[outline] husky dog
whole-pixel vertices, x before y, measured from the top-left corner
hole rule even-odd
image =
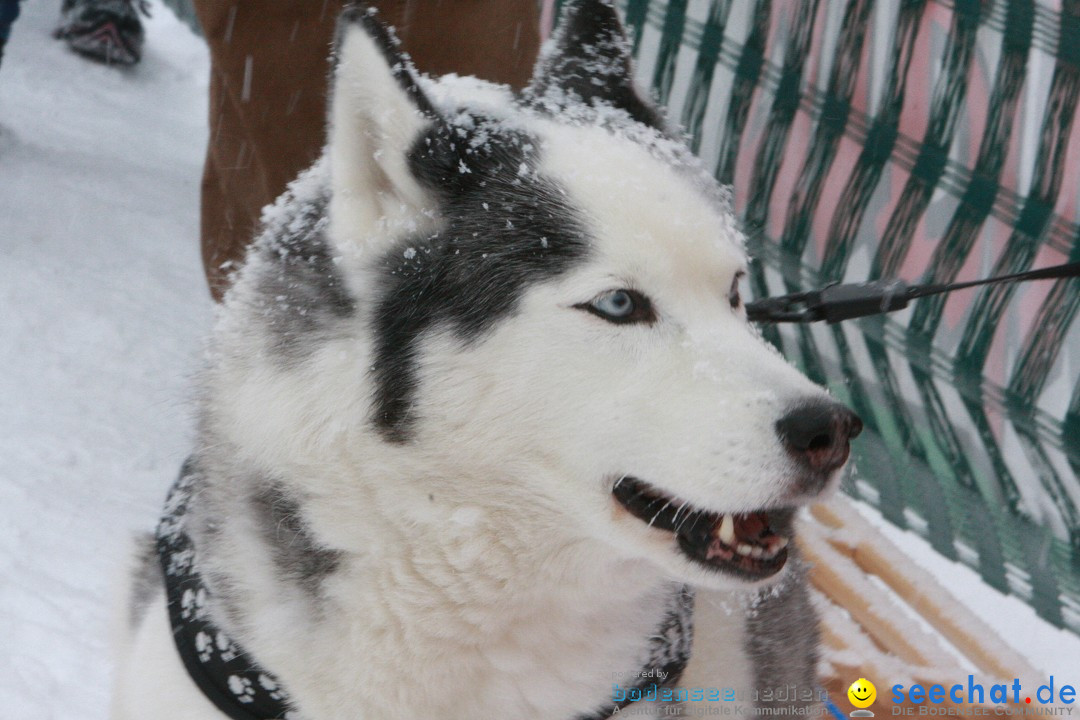
[[[792,538],[794,513],[832,485],[861,426],[857,417],[790,366],[747,322],[738,287],[747,261],[726,196],[633,84],[628,46],[611,2],[584,0],[571,6],[523,95],[473,79],[419,77],[372,14],[357,6],[344,11],[336,42],[326,151],[273,208],[221,312],[201,390],[199,440],[137,573],[126,646],[119,662],[113,718],[146,720],[283,717],[317,720],[600,718],[631,709],[644,715],[678,712],[674,701],[769,704],[804,712],[815,700],[816,623]]]

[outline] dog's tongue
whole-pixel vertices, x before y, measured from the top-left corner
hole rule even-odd
[[[749,514],[733,516],[736,537],[745,542],[760,542],[766,535],[771,534],[767,514],[758,512]]]

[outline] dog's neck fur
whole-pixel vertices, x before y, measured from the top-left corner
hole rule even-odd
[[[335,570],[324,578],[308,578],[306,587],[282,570],[268,575],[268,558],[290,550],[272,545],[298,543],[294,534],[251,532],[253,526],[283,522],[246,500],[265,490],[265,473],[237,472],[235,452],[228,471],[207,474],[229,480],[201,490],[193,512],[205,515],[229,514],[238,532],[213,544],[220,552],[205,559],[207,578],[230,577],[222,588],[221,623],[260,663],[289,680],[290,695],[317,717],[350,717],[350,708],[382,708],[377,717],[530,717],[563,720],[582,714],[611,698],[612,683],[630,687],[647,661],[651,638],[665,616],[668,599],[677,585],[665,580],[649,562],[623,559],[601,543],[531,521],[529,507],[498,503],[447,509],[437,495],[398,500],[397,507],[416,507],[409,518],[389,517],[377,510],[392,482],[352,483],[352,493],[339,493],[345,478],[303,478],[305,487],[335,487],[334,502],[309,496],[302,504],[303,526],[321,529],[319,537],[302,539],[335,551]],[[420,669],[408,698],[382,696],[383,688],[401,687],[401,679]],[[274,492],[296,497],[300,491],[279,474]],[[229,605],[243,607],[239,624]],[[289,642],[280,641],[283,627],[292,636]],[[371,659],[358,666],[357,656]]]
[[[418,667],[426,669],[420,687],[428,691],[409,700],[419,716],[439,717],[450,709],[473,708],[466,715],[477,717],[573,717],[610,698],[613,671],[622,673],[623,686],[635,683],[632,674],[644,667],[651,636],[662,619],[668,587],[641,565],[606,562],[582,543],[553,544],[549,553],[523,552],[523,542],[506,542],[504,533],[479,532],[469,538],[444,538],[441,546],[423,534],[379,565],[387,597],[397,598],[396,607],[383,609],[378,656],[394,658],[378,671],[388,681]],[[363,559],[357,560],[357,574],[346,571],[330,592],[354,627],[370,624],[372,608],[351,603],[371,577]]]

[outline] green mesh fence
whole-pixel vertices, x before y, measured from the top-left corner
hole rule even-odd
[[[1051,7],[1028,0],[620,0],[638,59],[638,76],[688,133],[692,148],[735,188],[736,208],[757,261],[750,277],[757,297],[817,288],[828,282],[899,276],[911,282],[949,282],[1080,260],[1080,132],[1073,123],[1080,91],[1080,0],[1063,0]],[[1025,599],[1045,620],[1080,633],[1080,489],[1080,282],[1063,281],[995,287],[918,301],[904,313],[829,326],[765,327],[768,340],[860,413],[868,428],[855,449],[855,469],[844,490],[878,508],[886,518],[927,538],[939,553],[974,567],[990,586]]]

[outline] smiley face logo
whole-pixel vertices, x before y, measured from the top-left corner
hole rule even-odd
[[[848,698],[852,705],[857,708],[866,708],[873,704],[876,697],[876,689],[873,683],[864,678],[860,678],[850,685],[847,692]]]

